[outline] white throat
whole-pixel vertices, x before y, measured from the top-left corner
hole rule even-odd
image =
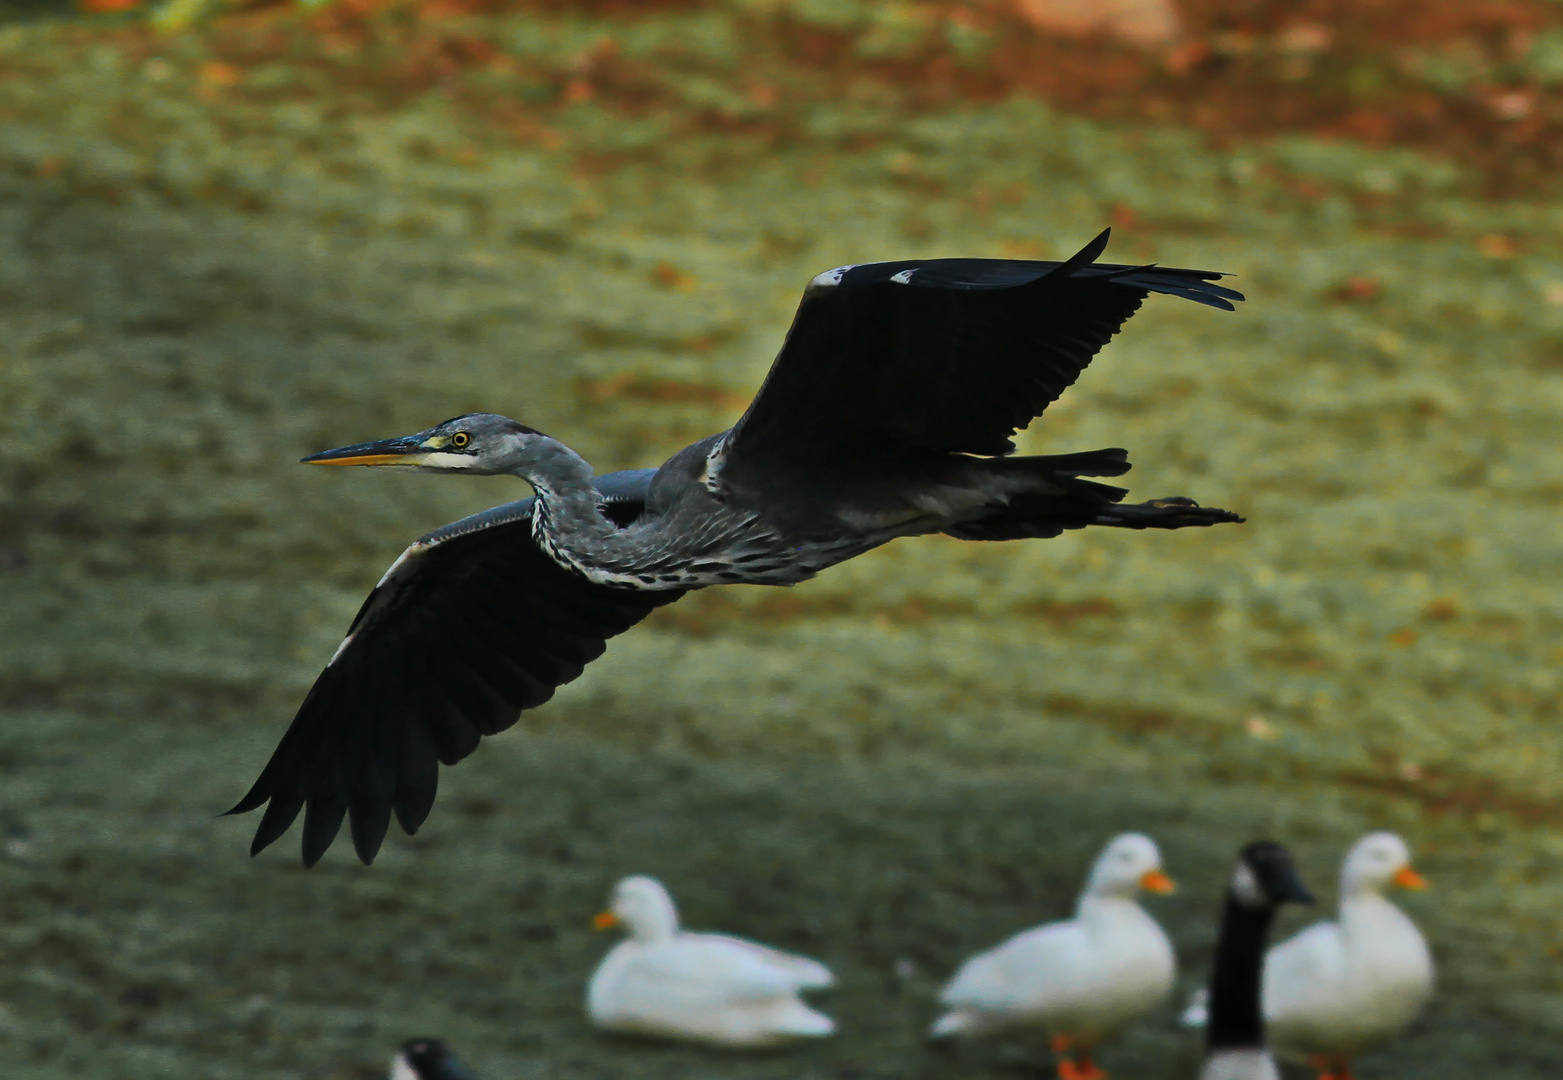
[[[1269,900],[1257,877],[1245,862],[1239,861],[1229,883],[1229,890],[1234,899],[1245,907],[1258,908],[1268,906]]]

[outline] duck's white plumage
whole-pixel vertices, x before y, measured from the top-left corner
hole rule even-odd
[[[681,931],[672,899],[660,883],[650,877],[626,877],[614,890],[611,914],[629,930],[629,936],[613,948],[592,977],[587,992],[587,1012],[594,1023],[603,1029],[737,1047],[767,1047],[800,1038],[833,1034],[832,1019],[806,1005],[798,996],[801,991],[829,987],[835,981],[827,968],[816,961],[728,935]]]
[[[1144,886],[1169,888],[1155,843],[1140,834],[1125,834],[1114,839],[1097,859],[1072,919],[1038,926],[968,960],[941,993],[940,1000],[949,1010],[932,1025],[931,1037],[975,1034],[1030,1025],[1042,1026],[1071,1045],[1089,1048],[1121,1025],[1163,1002],[1172,985],[1175,967],[1173,950],[1163,930],[1136,902],[1136,893]]]
[[[1435,970],[1426,942],[1413,921],[1383,894],[1393,883],[1418,887],[1422,879],[1411,870],[1409,851],[1400,836],[1385,832],[1366,835],[1351,848],[1342,867],[1338,921],[1317,923],[1269,951],[1264,972],[1263,991],[1264,1012],[1272,1044],[1284,1056],[1347,1059],[1408,1026],[1431,998]]]

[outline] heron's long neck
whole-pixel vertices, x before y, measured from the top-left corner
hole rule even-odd
[[[573,543],[589,545],[610,535],[616,527],[601,511],[601,494],[596,487],[592,466],[567,446],[553,439],[543,438],[533,443],[515,471],[535,489],[543,512],[539,518],[554,537],[570,537]]]
[[[1225,904],[1212,977],[1206,1044],[1212,1049],[1239,1047],[1259,1047],[1264,1045],[1264,1026],[1261,1003],[1262,971],[1266,941],[1276,910],[1271,906],[1249,907],[1228,896]]]
[[[551,513],[577,514],[588,518],[597,515],[601,496],[595,484],[594,471],[588,462],[565,445],[550,439],[533,445],[525,461],[516,471],[535,488],[539,498],[547,503]]]

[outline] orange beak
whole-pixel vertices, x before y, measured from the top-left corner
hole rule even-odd
[[[387,454],[362,454],[362,455],[314,460],[306,460],[306,463],[320,465],[345,466],[399,465],[408,463],[405,455]]]
[[[619,922],[618,917],[611,911],[605,911],[594,916],[591,922],[593,929],[598,930],[605,930],[616,926]]]
[[[1169,894],[1176,891],[1176,884],[1167,874],[1160,870],[1152,870],[1144,874],[1140,880],[1141,887],[1147,891],[1158,894]]]
[[[302,463],[319,465],[352,466],[416,465],[428,455],[430,449],[424,446],[419,436],[405,436],[368,443],[357,444],[320,452],[301,459]]]
[[[1428,883],[1424,877],[1410,866],[1408,865],[1401,868],[1393,877],[1392,884],[1407,889],[1420,890],[1428,888]]]

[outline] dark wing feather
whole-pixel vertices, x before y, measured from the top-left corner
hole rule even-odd
[[[857,446],[894,446],[994,456],[1014,451],[1011,436],[1059,397],[1151,292],[1166,293],[1229,311],[1243,295],[1213,283],[1220,273],[1162,267],[1094,264],[1108,240],[1106,231],[1068,262],[962,259],[865,264],[820,275],[806,292],[787,339],[759,394],[727,440],[725,469],[785,468],[813,456],[837,457]]]
[[[324,854],[348,816],[356,854],[366,863],[374,859],[394,814],[408,834],[419,829],[434,802],[440,762],[450,766],[471,753],[482,738],[513,725],[521,712],[541,704],[605,650],[605,642],[684,594],[681,590],[639,591],[596,585],[556,565],[531,539],[533,499],[491,509],[433,532],[409,548],[365,601],[338,653],[320,674],[259,779],[230,814],[266,807],[251,849],[255,854],[283,835],[304,809],[303,860],[311,866]],[[600,479],[616,518],[633,519],[650,470]]]

